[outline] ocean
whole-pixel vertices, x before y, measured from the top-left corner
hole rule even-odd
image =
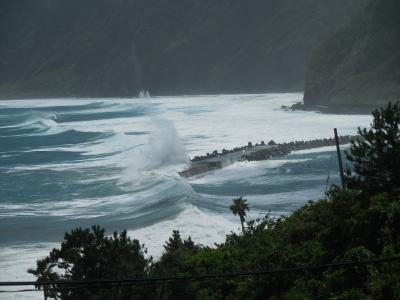
[[[150,254],[157,258],[161,253],[164,242],[171,236],[172,230],[179,230],[184,237],[191,236],[195,242],[210,246],[223,241],[227,232],[240,230],[239,219],[230,213],[229,208],[232,197],[243,196],[250,202],[250,218],[260,217],[268,213],[273,216],[286,215],[308,201],[323,198],[327,184],[339,184],[339,179],[335,148],[329,147],[299,151],[286,156],[258,162],[241,162],[227,168],[189,179],[180,178],[178,172],[185,168],[190,158],[210,152],[265,141],[285,142],[333,137],[333,127],[337,127],[340,135],[355,134],[358,126],[368,127],[372,119],[369,115],[339,115],[300,111],[284,111],[279,107],[302,101],[302,93],[287,94],[227,95],[162,97],[122,99],[48,99],[0,101],[0,281],[35,280],[25,271],[62,241],[64,233],[76,227],[88,227],[95,224],[105,227],[109,233],[127,228],[130,236],[145,244]],[[0,294],[1,299],[42,299],[42,293]]]

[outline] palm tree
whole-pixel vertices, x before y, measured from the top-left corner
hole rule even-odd
[[[249,207],[247,203],[247,199],[243,199],[243,197],[237,197],[239,198],[235,198],[231,201],[234,203],[230,206],[230,209],[235,216],[238,215],[240,218],[243,234],[245,231],[244,224],[246,215],[246,211],[249,211]]]

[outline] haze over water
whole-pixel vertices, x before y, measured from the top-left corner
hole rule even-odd
[[[356,133],[356,128],[369,126],[372,117],[364,115],[326,115],[315,112],[281,111],[280,105],[289,105],[302,100],[302,94],[266,94],[262,95],[240,95],[161,97],[147,99],[60,99],[0,101],[0,270],[0,281],[33,279],[25,272],[41,256],[45,255],[62,240],[64,232],[79,226],[86,227],[96,224],[104,226],[108,231],[128,229],[131,236],[138,239],[148,247],[149,253],[156,256],[160,254],[164,243],[175,229],[179,229],[184,236],[191,235],[195,241],[210,245],[223,240],[227,232],[239,229],[239,220],[228,211],[232,197],[244,195],[251,207],[250,217],[259,217],[269,212],[275,216],[286,214],[310,200],[323,197],[329,172],[331,184],[338,183],[337,168],[334,149],[329,147],[298,152],[287,156],[259,162],[245,162],[189,180],[180,178],[177,172],[183,169],[191,157],[209,152],[246,145],[248,141],[256,142],[273,140],[279,142],[333,137],[333,126],[343,135]],[[15,295],[16,299],[21,299],[21,295]]]

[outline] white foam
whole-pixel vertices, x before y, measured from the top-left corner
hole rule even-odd
[[[26,134],[27,135],[37,135],[52,134],[60,132],[58,125],[56,121],[56,116],[51,113],[32,111],[28,118],[22,122],[18,124],[9,125],[0,127],[0,129],[6,128],[19,129],[26,129],[28,128],[40,130],[40,133]]]
[[[336,146],[323,146],[325,147],[321,147],[309,149],[294,151],[289,154],[289,155],[304,154],[308,154],[324,152],[332,152],[336,151]],[[341,150],[344,150],[349,148],[350,146],[350,144],[346,144],[344,145],[340,145]]]
[[[332,136],[332,128],[337,127],[340,134],[355,134],[357,126],[368,126],[372,117],[363,115],[330,115],[313,112],[304,112],[300,111],[288,112],[277,109],[282,105],[289,105],[302,100],[302,94],[268,94],[264,95],[237,95],[162,97],[147,99],[84,99],[80,100],[72,99],[13,101],[4,101],[0,103],[7,107],[24,107],[39,108],[43,106],[75,105],[88,104],[101,101],[108,105],[91,108],[91,112],[118,111],[140,107],[146,107],[150,114],[145,116],[70,122],[59,124],[49,124],[50,129],[47,133],[72,130],[86,132],[112,132],[116,134],[99,142],[63,146],[66,151],[81,151],[88,155],[93,155],[123,151],[129,151],[132,147],[143,144],[151,150],[158,147],[147,143],[151,141],[147,136],[138,135],[134,136],[124,134],[131,131],[146,132],[158,132],[160,125],[153,119],[162,118],[170,120],[172,125],[176,128],[177,135],[182,139],[190,156],[203,155],[216,149],[231,149],[237,146],[245,145],[249,141],[255,142],[273,140],[277,142],[289,142],[295,140],[307,140]],[[107,164],[111,160],[120,165],[130,158],[122,155],[104,159],[99,158],[99,164]],[[90,167],[97,164],[91,161],[91,166],[82,165],[80,161],[78,165],[71,164],[60,166],[59,170],[70,167],[75,168]],[[46,119],[54,122],[50,113]],[[174,143],[168,145],[164,143],[164,147],[172,147]],[[45,167],[53,169],[57,167],[49,165]],[[32,167],[39,170],[39,165]]]
[[[182,238],[187,238],[190,236],[195,243],[200,243],[207,246],[214,246],[215,243],[220,243],[224,241],[226,234],[232,231],[238,231],[239,226],[239,222],[234,222],[222,216],[206,213],[195,207],[190,206],[172,220],[163,221],[154,225],[128,232],[130,237],[137,239],[147,247],[150,255],[157,258],[163,253],[163,246],[172,234],[172,230],[179,230]]]
[[[135,185],[130,184],[126,194],[103,197],[89,198],[79,198],[63,201],[53,201],[50,206],[48,202],[23,203],[19,204],[13,203],[0,203],[0,217],[21,216],[57,216],[66,219],[84,219],[93,218],[115,214],[120,210],[125,213],[131,211],[133,215],[138,208],[142,208],[148,205],[163,201],[164,196],[173,193],[178,199],[180,195],[189,195],[193,193],[192,188],[185,182],[179,178],[163,176],[162,174],[156,174],[152,173],[145,177]]]
[[[246,145],[248,141],[256,142],[274,140],[278,142],[289,142],[295,140],[308,140],[333,136],[333,127],[337,127],[340,135],[355,134],[357,126],[367,126],[371,120],[371,116],[359,115],[330,115],[313,112],[296,111],[292,112],[277,110],[281,105],[289,105],[302,100],[302,94],[277,94],[273,95],[248,95],[234,96],[200,97],[179,105],[187,109],[202,107],[212,111],[196,114],[185,114],[183,108],[176,112],[177,98],[172,103],[167,101],[160,106],[166,110],[163,114],[174,123],[180,136],[189,143],[187,147],[191,155],[203,155],[216,149],[231,149],[237,146]],[[197,139],[192,138],[201,134],[204,137]]]
[[[172,121],[177,130],[178,134],[185,142],[188,151],[191,156],[202,155],[215,149],[229,149],[245,144],[249,141],[256,142],[273,139],[278,142],[289,142],[295,140],[306,140],[329,137],[333,135],[332,128],[337,127],[341,135],[350,134],[355,134],[357,126],[367,127],[371,120],[371,116],[361,115],[330,115],[313,112],[295,111],[286,112],[279,109],[280,105],[289,105],[302,100],[302,94],[265,94],[263,95],[236,95],[161,97],[148,99],[97,99],[93,100],[87,99],[78,100],[74,99],[60,99],[51,101],[51,106],[86,104],[101,101],[108,104],[116,104],[115,106],[99,107],[98,111],[119,111],[125,108],[141,106],[148,107],[152,115],[158,115]],[[62,123],[63,130],[74,129],[78,131],[111,131],[117,133],[122,133],[134,130],[139,131],[152,131],[155,127],[148,115],[139,117],[96,120]],[[4,101],[0,103],[10,107],[34,107],[49,106],[49,100],[31,100],[29,101]],[[202,138],[193,138],[197,136],[202,136]]]
[[[59,244],[53,243],[41,243],[37,244],[34,244],[22,246],[14,246],[0,247],[0,281],[34,281],[37,279],[31,274],[27,273],[27,270],[36,266],[36,260],[48,255],[52,248],[59,246]],[[43,299],[43,292],[30,292],[26,293],[0,293],[0,299],[19,299],[23,300],[38,299]],[[21,287],[1,287],[1,290],[16,290],[21,289]]]
[[[237,163],[226,168],[207,173],[194,178],[189,180],[190,183],[201,184],[210,184],[219,185],[225,182],[230,181],[239,180],[246,181],[250,181],[264,174],[266,169],[278,168],[286,164],[298,163],[306,161],[309,159],[293,159],[289,160],[281,159],[277,160],[255,161],[248,162],[246,161]]]

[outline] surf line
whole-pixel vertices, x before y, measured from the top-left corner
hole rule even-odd
[[[191,160],[188,167],[179,173],[180,177],[188,178],[211,171],[221,169],[229,166],[237,162],[244,161],[259,161],[287,155],[294,151],[305,150],[329,146],[335,146],[335,138],[327,138],[323,139],[317,139],[305,141],[297,141],[278,144],[271,140],[267,144],[263,141],[254,145],[250,141],[247,146],[237,147],[231,150],[223,149],[221,153],[215,150],[211,153],[208,153],[204,156],[197,156],[192,159]],[[339,137],[339,142],[341,145],[348,144],[358,136],[345,135]]]

